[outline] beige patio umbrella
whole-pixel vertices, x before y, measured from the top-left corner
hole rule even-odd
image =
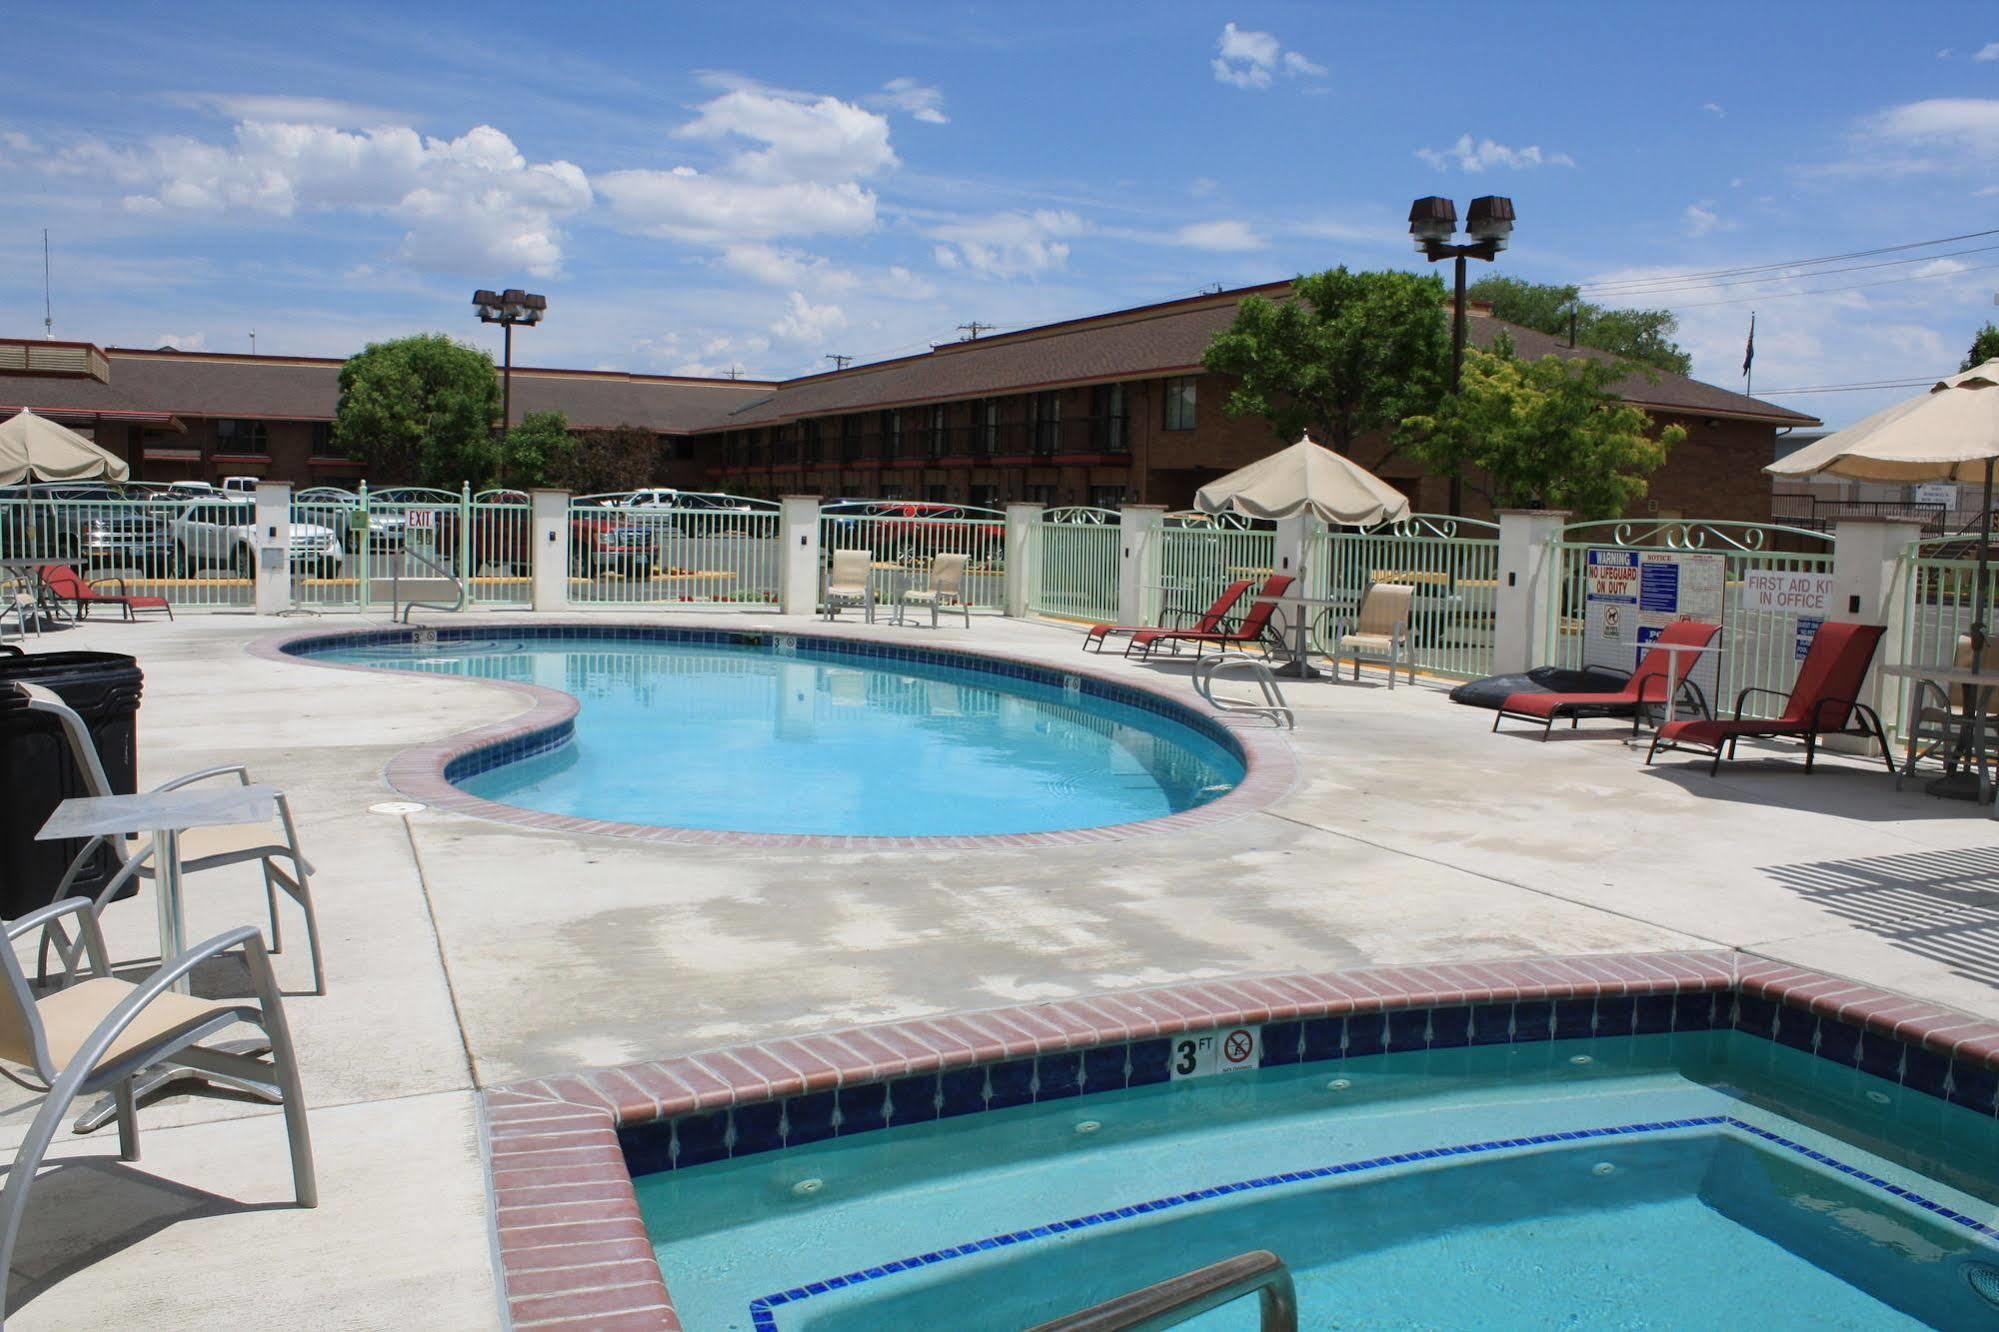
[[[36,481],[69,481],[95,479],[123,481],[129,476],[128,464],[83,436],[55,422],[25,409],[0,425],[0,485],[17,485]]]
[[[1315,443],[1306,435],[1293,445],[1213,481],[1196,492],[1195,507],[1206,513],[1232,512],[1251,518],[1275,520],[1309,513],[1332,525],[1368,526],[1409,516],[1408,498],[1351,460]]]

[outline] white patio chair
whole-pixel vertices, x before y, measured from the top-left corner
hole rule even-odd
[[[187,830],[179,836],[182,876],[236,864],[257,863],[263,875],[270,929],[270,952],[283,951],[277,899],[280,890],[298,904],[304,916],[315,995],[324,994],[323,961],[310,885],[312,867],[303,855],[287,799],[279,793],[275,822]],[[86,842],[54,894],[59,900],[67,895],[100,846],[109,846],[120,866],[94,894],[99,914],[132,880],[154,878],[154,845],[146,838],[97,837]],[[16,684],[27,696],[29,709],[55,716],[63,729],[70,753],[90,795],[105,797],[114,793],[85,722],[56,695],[42,686]],[[180,776],[153,789],[166,791],[233,774],[241,784],[251,784],[246,768],[240,765],[224,765]],[[45,969],[50,943],[62,943],[60,922],[55,922],[40,954]]]
[[[1409,642],[1410,620],[1415,589],[1412,584],[1377,582],[1369,586],[1363,598],[1353,628],[1337,637],[1331,657],[1336,674],[1342,657],[1352,657],[1354,679],[1358,679],[1362,658],[1387,662],[1389,687],[1393,690],[1397,666],[1406,662],[1410,681],[1414,681],[1415,675]]]
[[[1898,771],[1897,784],[1923,759],[1934,756],[1955,762],[1955,748],[1972,705],[1972,690],[1960,684],[1946,688],[1931,680],[1918,679],[1914,691],[1914,715],[1904,721],[1905,763]],[[1999,687],[1985,693],[1982,729],[1988,751],[1999,739]],[[1965,634],[1957,637],[1952,665],[1955,670],[1968,671],[1974,666],[1975,654],[1971,635]],[[1988,661],[1999,664],[1999,648],[1988,648]],[[1983,764],[1986,755],[1974,754],[1967,756],[1973,764]]]
[[[969,603],[964,595],[969,555],[962,553],[940,553],[932,561],[928,588],[905,590],[902,599],[905,604],[927,604],[930,608],[933,628],[938,626],[940,609],[945,608],[955,609],[963,616],[966,626],[970,627]]]
[[[5,1317],[7,1281],[30,1190],[57,1129],[77,1096],[110,1090],[116,1103],[120,1160],[138,1160],[138,1130],[132,1079],[147,1067],[167,1063],[260,1083],[283,1105],[297,1205],[312,1209],[318,1199],[304,1100],[282,1001],[259,930],[249,925],[216,936],[169,960],[138,985],[111,976],[94,901],[79,897],[57,902],[5,925],[8,946],[0,948],[0,1058],[10,1079],[44,1096],[0,1191],[0,1319]],[[12,942],[63,917],[74,917],[77,943],[62,951],[65,987],[35,999]],[[233,949],[243,950],[257,999],[205,1000],[175,991],[171,986],[202,962]],[[208,1048],[201,1043],[241,1022],[260,1027],[270,1043],[270,1060]]]
[[[873,586],[873,554],[868,549],[834,549],[831,566],[826,577],[822,601],[826,618],[830,621],[837,618],[838,609],[844,605],[858,605],[863,609],[865,622],[872,623],[875,618],[875,604]]]

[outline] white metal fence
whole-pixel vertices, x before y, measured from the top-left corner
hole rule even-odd
[[[1977,589],[1978,537],[1946,537],[1921,540],[1908,547],[1900,563],[1902,626],[1901,660],[1911,665],[1949,667],[1955,662],[1961,638],[1967,637],[1978,618]],[[1984,619],[1989,633],[1994,623],[1994,605],[1999,603],[1999,564],[1994,565],[1992,583],[1987,589]],[[1994,649],[1987,661],[1999,661],[1999,649]]]
[[[1179,610],[1196,616],[1208,609],[1229,583],[1242,579],[1260,580],[1270,575],[1276,562],[1275,524],[1228,515],[1212,515],[1190,512],[1167,514],[1160,536],[1159,578],[1161,610]],[[1239,614],[1248,611],[1247,601],[1239,607]]]
[[[1034,586],[1028,589],[1030,610],[1037,614],[1101,623],[1118,619],[1120,526],[1117,511],[1088,507],[1046,509],[1036,529],[1038,576]]]
[[[962,553],[968,556],[965,598],[974,609],[1003,610],[1005,602],[1006,517],[999,510],[908,501],[835,502],[821,507],[821,560],[829,563],[835,549],[865,549],[873,556],[875,597],[880,604],[893,604],[905,590],[922,586],[937,554]]]
[[[573,603],[599,605],[736,604],[750,606],[776,605],[779,597],[780,508],[772,502],[725,495],[682,494],[667,502],[656,502],[648,491],[631,495],[589,496],[572,501],[569,511],[569,597]]]
[[[1336,604],[1314,617],[1313,638],[1320,651],[1330,651],[1339,633],[1350,630],[1367,589],[1376,583],[1413,585],[1410,622],[1411,644],[1417,668],[1439,675],[1469,679],[1491,674],[1498,584],[1497,524],[1478,520],[1423,514],[1377,528],[1323,530],[1309,538],[1306,559],[1311,585]]]

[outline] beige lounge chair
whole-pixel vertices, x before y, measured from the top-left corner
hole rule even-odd
[[[1415,676],[1409,644],[1409,627],[1415,587],[1409,584],[1376,582],[1368,588],[1362,600],[1353,630],[1338,636],[1331,656],[1336,673],[1342,657],[1352,657],[1354,679],[1358,679],[1361,659],[1387,661],[1389,687],[1394,688],[1396,667],[1406,663],[1411,683]]]
[[[322,955],[310,885],[312,867],[303,856],[287,799],[279,793],[275,822],[191,829],[179,835],[182,876],[236,864],[258,863],[264,878],[270,929],[270,951],[283,951],[277,895],[281,891],[299,905],[304,915],[315,995],[324,993]],[[144,838],[96,837],[85,844],[54,894],[63,899],[101,846],[108,845],[121,865],[94,895],[99,914],[132,880],[154,878],[152,842]],[[86,725],[56,694],[38,685],[17,685],[27,696],[29,709],[55,716],[62,727],[72,757],[89,793],[99,797],[114,794]],[[215,778],[235,776],[242,785],[251,783],[245,767],[228,765],[185,774],[153,789],[165,792]],[[56,922],[40,954],[46,964],[48,942],[61,943],[61,922]]]
[[[6,1285],[30,1190],[55,1133],[77,1096],[111,1090],[115,1102],[121,1160],[138,1159],[138,1133],[133,1078],[151,1065],[171,1064],[256,1082],[283,1105],[297,1205],[316,1207],[316,1184],[303,1096],[281,999],[258,928],[246,926],[220,934],[169,960],[138,985],[112,977],[93,901],[79,897],[58,902],[6,924],[7,947],[0,947],[0,1058],[13,1066],[6,1076],[45,1095],[0,1190],[0,1320],[6,1315]],[[72,916],[78,942],[63,952],[65,987],[35,999],[12,945],[13,940]],[[206,960],[240,947],[247,962],[257,999],[205,1000],[178,992],[171,986]],[[270,1061],[206,1047],[201,1043],[240,1023],[260,1027],[270,1043]]]
[[[927,604],[930,608],[933,628],[938,625],[940,608],[957,609],[963,617],[968,628],[970,624],[969,605],[964,593],[969,557],[963,553],[940,553],[932,561],[928,588],[905,590],[902,599],[906,604]]]
[[[826,577],[822,601],[825,616],[829,621],[837,618],[838,609],[844,605],[859,605],[863,610],[865,622],[874,622],[873,555],[868,549],[834,549],[830,570]]]
[[[1960,684],[1946,688],[1926,679],[1917,681],[1914,697],[1915,713],[1905,724],[1906,761],[1897,778],[1912,773],[1918,760],[1956,747],[1965,715],[1971,707],[1970,689]],[[1982,726],[1987,753],[1999,742],[1999,687],[1985,692]],[[1973,639],[1967,634],[1958,636],[1954,652],[1953,669],[1970,670],[1974,665]],[[1988,646],[1986,668],[1999,677],[1999,646]],[[1970,755],[1971,762],[1978,763],[1980,755]]]

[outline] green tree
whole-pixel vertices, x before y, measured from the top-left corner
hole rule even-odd
[[[652,485],[660,452],[656,434],[644,427],[627,424],[613,428],[585,430],[576,437],[574,447],[557,459],[549,470],[548,483],[578,494],[602,494],[640,489]]]
[[[454,490],[467,481],[476,489],[489,485],[498,466],[500,449],[492,431],[502,398],[490,355],[442,334],[427,334],[370,344],[344,364],[339,376],[340,397],[333,428],[336,441],[352,456],[363,459],[373,477],[415,482]]]
[[[1352,272],[1342,267],[1295,280],[1292,299],[1274,301],[1252,295],[1241,302],[1232,326],[1213,336],[1202,360],[1209,371],[1233,376],[1237,382],[1223,406],[1229,416],[1262,415],[1285,444],[1307,432],[1339,453],[1350,453],[1357,438],[1432,407],[1445,384],[1450,357],[1444,286],[1437,276],[1391,272]]]
[[[1566,339],[1574,310],[1577,343],[1606,351],[1623,358],[1681,375],[1691,373],[1691,357],[1674,342],[1678,318],[1669,310],[1609,308],[1581,300],[1576,286],[1534,283],[1496,274],[1484,276],[1466,288],[1468,299],[1490,303],[1496,318]]]
[[[1989,321],[1977,333],[1963,362],[1960,367],[1961,371],[1969,370],[1991,359],[1999,358],[1999,326]]]
[[[565,414],[558,410],[528,413],[501,439],[499,451],[499,481],[504,485],[518,489],[528,489],[549,484],[552,475],[563,468],[577,446],[569,430]]]
[[[1405,420],[1402,433],[1414,452],[1445,474],[1459,474],[1497,507],[1568,508],[1584,519],[1617,517],[1648,491],[1646,478],[1663,464],[1670,449],[1684,440],[1685,430],[1675,424],[1652,435],[1649,415],[1609,391],[1627,372],[1615,363],[1550,355],[1531,361],[1516,356],[1510,340],[1502,337],[1491,351],[1468,349],[1459,393],[1443,399],[1434,412]]]

